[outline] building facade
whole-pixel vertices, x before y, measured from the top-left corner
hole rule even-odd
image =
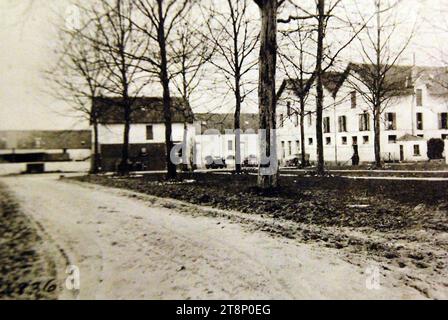
[[[91,132],[88,130],[6,130],[0,132],[0,160],[7,162],[47,161],[79,161],[88,159],[90,157],[91,141]]]
[[[448,91],[444,85],[446,70],[438,68],[424,68],[400,66],[390,73],[391,81],[398,86],[400,93],[389,100],[382,110],[380,124],[381,157],[383,161],[397,161],[408,162],[428,160],[427,151],[427,143],[430,138],[446,139],[448,135],[447,119],[448,109]],[[364,65],[349,64],[344,72],[324,75],[324,93],[323,136],[325,161],[342,165],[350,164],[356,147],[361,162],[371,162],[375,161],[374,148],[374,134],[373,111],[360,90],[365,90],[360,79],[361,70],[370,66]],[[290,157],[301,153],[300,123],[298,113],[298,98],[293,85],[284,85],[283,91],[279,93],[279,99],[277,109],[277,132],[279,159],[284,163]],[[312,86],[306,102],[304,127],[305,131],[305,153],[309,155],[312,162],[317,160],[316,140],[315,87]]]
[[[165,153],[165,129],[162,97],[140,97],[133,99],[129,137],[129,157],[134,170],[165,170],[166,166]],[[123,109],[118,98],[96,98],[94,102],[94,107],[99,109],[99,115],[98,138],[101,162],[101,171],[115,171],[121,159],[125,123]],[[178,154],[181,158],[186,157],[185,161],[189,164],[190,151],[194,145],[194,133],[193,114],[190,107],[184,104],[180,98],[172,98],[172,132],[171,139],[176,146],[185,143],[184,149]],[[183,155],[184,150],[188,151]]]
[[[235,164],[235,144],[234,115],[227,113],[206,113],[202,114],[198,113],[195,116],[195,157],[196,165],[201,168],[205,167],[206,162],[205,160],[208,156],[225,158],[227,166],[232,168]],[[258,114],[242,113],[240,117],[240,125],[241,129],[240,134],[240,149],[242,162],[248,157],[258,155],[257,131],[258,127]]]

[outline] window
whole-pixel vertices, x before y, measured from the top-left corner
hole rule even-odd
[[[369,114],[365,112],[365,113],[359,115],[359,131],[369,131],[370,129],[370,118]]]
[[[290,117],[291,115],[291,103],[289,100],[287,103],[287,116]]]
[[[347,145],[347,136],[346,138],[345,136],[341,138],[342,142],[342,145]]]
[[[308,125],[311,126],[312,124],[312,115],[310,112],[308,115]]]
[[[356,91],[352,91],[351,94],[351,108],[356,108],[357,104],[357,98]]]
[[[357,145],[358,141],[357,136],[353,136],[352,139],[352,143],[353,145]]]
[[[331,145],[331,137],[326,137],[326,145]]]
[[[324,117],[323,120],[324,133],[329,133],[330,131],[330,118],[328,117]]]
[[[292,153],[292,142],[290,141],[288,141],[288,155],[291,155]]]
[[[416,122],[417,130],[423,130],[423,113],[420,113],[420,112],[416,114]]]
[[[228,151],[233,151],[233,141],[232,140],[228,140]]]
[[[284,119],[283,114],[280,114],[279,117],[279,127],[283,127],[284,123]]]
[[[448,129],[448,113],[439,113],[439,129]]]
[[[363,136],[363,144],[368,144],[369,142],[369,136]]]
[[[424,134],[419,134],[416,136],[423,138],[424,138]]]
[[[339,132],[347,132],[347,121],[346,116],[339,116],[338,118]]]
[[[423,106],[423,94],[422,89],[417,89],[416,92],[416,102],[417,106]]]
[[[282,158],[285,158],[285,142],[283,141],[281,141],[281,148],[282,154]]]
[[[296,152],[299,153],[300,153],[301,148],[300,141],[298,140],[296,140]]]
[[[396,143],[397,137],[396,135],[389,135],[388,138],[388,142],[392,144],[392,143]]]
[[[386,130],[396,130],[396,113],[395,113],[390,112],[385,114],[386,120]]]
[[[154,139],[153,132],[153,127],[152,125],[148,125],[147,127],[146,125],[146,140],[152,140]]]
[[[299,115],[296,111],[295,116],[295,126],[298,127],[299,125]]]
[[[442,140],[448,139],[448,134],[442,134],[441,137]]]
[[[420,156],[420,147],[419,145],[415,145],[413,146],[414,152],[414,156]]]
[[[311,145],[313,145],[313,138],[309,138],[308,140],[308,144]]]

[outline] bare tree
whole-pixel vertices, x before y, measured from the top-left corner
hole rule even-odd
[[[315,67],[314,71],[316,92],[316,129],[317,151],[317,175],[323,175],[325,170],[325,166],[323,140],[323,119],[324,101],[323,78],[324,74],[335,65],[339,56],[356,38],[370,20],[369,18],[361,23],[353,22],[350,18],[348,12],[343,16],[337,11],[344,8],[342,0],[327,1],[325,0],[315,0],[315,10],[309,10],[305,7],[300,5],[294,0],[288,0],[289,4],[298,10],[299,14],[290,14],[287,18],[277,20],[281,23],[289,23],[296,20],[306,20],[315,21],[316,42]],[[339,32],[345,29],[354,31],[350,36],[342,41],[336,41],[330,42],[328,35],[330,31]],[[331,20],[338,22],[336,26]]]
[[[283,4],[284,0],[254,0],[260,10],[261,21],[260,44],[259,67],[259,86],[258,90],[259,106],[259,126],[261,131],[259,142],[259,150],[260,160],[257,183],[259,188],[264,189],[270,189],[278,186],[278,164],[276,146],[276,136],[275,132],[276,124],[276,83],[277,51],[277,16],[279,7]]]
[[[179,1],[173,0],[133,0],[137,8],[144,18],[144,22],[134,24],[139,31],[146,37],[146,44],[148,48],[157,48],[156,52],[150,54],[137,56],[139,60],[146,62],[148,66],[144,70],[150,74],[157,77],[163,91],[163,104],[165,131],[166,161],[167,169],[167,179],[173,179],[177,177],[176,166],[170,159],[170,154],[173,147],[172,134],[172,106],[170,90],[170,84],[172,76],[170,72],[173,62],[170,58],[170,45],[175,39],[175,31],[182,19],[182,17],[189,8],[191,3],[191,0],[183,0]]]
[[[374,129],[374,142],[375,166],[379,168],[382,167],[381,158],[381,130],[380,128],[382,115],[391,100],[402,94],[407,88],[403,88],[401,84],[406,82],[410,83],[412,79],[405,79],[403,82],[403,77],[410,72],[411,67],[398,68],[397,65],[401,56],[408,46],[414,34],[413,30],[404,38],[399,46],[398,50],[393,50],[392,45],[393,37],[397,30],[399,24],[395,15],[391,12],[401,1],[397,0],[386,8],[381,8],[381,0],[375,0],[376,12],[376,26],[373,28],[366,28],[364,34],[359,35],[359,40],[363,62],[362,65],[351,64],[351,74],[355,80],[350,83],[367,103],[373,115]],[[381,19],[384,14],[386,16],[384,20]]]
[[[249,72],[255,68],[258,62],[253,53],[256,50],[259,38],[259,32],[254,29],[253,21],[251,20],[249,9],[249,0],[226,0],[224,4],[217,10],[212,6],[207,8],[210,18],[207,24],[208,28],[206,35],[211,46],[215,47],[215,58],[209,62],[221,73],[225,80],[225,84],[232,91],[235,101],[234,119],[235,141],[235,160],[237,173],[241,172],[241,129],[240,122],[241,106],[245,99],[252,91],[250,80],[247,76]]]
[[[93,153],[91,171],[93,173],[97,173],[101,164],[100,159],[98,137],[98,123],[100,110],[93,107],[93,100],[101,94],[105,78],[105,74],[100,62],[100,53],[98,45],[89,39],[98,31],[96,27],[87,23],[78,29],[72,27],[60,26],[60,39],[57,51],[59,58],[55,66],[45,72],[46,78],[50,80],[50,94],[63,101],[66,101],[74,112],[74,115],[90,122],[93,128]]]
[[[175,70],[173,73],[172,82],[175,89],[181,96],[185,106],[191,106],[192,97],[199,87],[205,77],[205,67],[212,57],[214,52],[214,48],[210,46],[204,34],[205,27],[201,26],[202,21],[195,22],[192,13],[185,15],[176,30],[176,40],[170,45],[172,53],[171,56]],[[187,163],[187,124],[188,115],[185,114],[182,161],[185,166]],[[193,168],[192,160],[190,157],[191,168]],[[185,110],[191,110],[189,107]]]
[[[121,159],[118,169],[119,173],[126,175],[129,171],[129,135],[132,115],[135,100],[147,83],[144,79],[141,73],[141,62],[132,58],[138,54],[146,53],[146,49],[138,38],[138,35],[134,27],[133,18],[134,6],[132,0],[117,0],[111,1],[103,0],[98,7],[94,4],[86,9],[87,14],[91,16],[91,22],[97,26],[97,31],[96,35],[88,38],[99,47],[101,67],[105,69],[107,81],[101,87],[102,93],[120,98],[118,103],[123,113],[124,126],[122,152]]]
[[[293,111],[299,114],[300,130],[301,156],[301,163],[303,167],[307,163],[304,125],[307,99],[316,76],[315,67],[315,55],[311,50],[314,45],[313,36],[314,28],[303,20],[298,20],[293,23],[289,24],[291,27],[281,31],[282,39],[279,53],[280,63],[288,81],[283,83],[286,87],[291,86],[295,94],[299,99],[299,109]],[[283,91],[281,87],[279,92]]]

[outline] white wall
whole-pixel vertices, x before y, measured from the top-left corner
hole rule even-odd
[[[448,100],[443,97],[430,95],[424,83],[417,81],[415,87],[423,90],[423,106],[417,107],[414,95],[408,95],[390,101],[389,105],[383,112],[381,123],[381,155],[383,159],[400,160],[400,144],[403,144],[405,153],[405,161],[422,161],[427,160],[426,149],[426,142],[414,142],[420,145],[421,156],[417,157],[413,155],[413,142],[400,143],[389,143],[388,135],[395,135],[398,139],[406,134],[417,135],[423,135],[425,140],[432,138],[441,138],[443,134],[448,134],[448,130],[439,130],[438,116],[439,112],[448,112]],[[374,162],[374,141],[373,116],[368,104],[357,93],[357,107],[352,110],[350,94],[353,89],[349,82],[357,79],[349,79],[342,86],[334,100],[329,92],[325,89],[324,108],[323,117],[330,117],[330,133],[323,133],[324,145],[324,155],[326,161],[337,161],[343,164],[350,163],[353,153],[352,138],[357,136],[360,162]],[[293,153],[298,153],[295,147],[295,141],[300,140],[300,126],[296,126],[294,114],[289,120],[286,116],[287,112],[287,100],[291,103],[292,109],[299,109],[298,98],[289,90],[285,90],[277,105],[277,122],[279,126],[279,118],[282,113],[285,119],[283,128],[278,127],[277,136],[279,155],[280,160],[282,157],[281,142],[285,141],[286,159],[288,155],[288,140],[293,143]],[[310,161],[316,161],[317,157],[316,150],[316,143],[315,116],[313,113],[311,126],[308,122],[308,116],[305,117],[305,152],[310,154]],[[365,110],[370,114],[370,131],[359,131],[359,117]],[[396,113],[396,130],[386,130],[385,113],[392,112]],[[314,112],[315,108],[314,87],[312,87],[307,102],[306,110]],[[338,116],[346,115],[347,121],[347,132],[338,132]],[[423,130],[417,130],[416,117],[417,112],[423,113]],[[342,137],[347,137],[347,145],[342,144]],[[327,146],[325,138],[331,138],[331,143]],[[364,144],[363,137],[368,137],[368,142]],[[309,138],[313,138],[313,144],[309,145]]]
[[[217,156],[226,158],[235,155],[235,140],[234,134],[207,134],[203,135],[195,135],[196,147],[196,163],[198,167],[203,167],[205,164],[205,157],[210,156]],[[241,135],[241,158],[242,162],[248,155],[258,155],[257,141],[258,135],[254,133],[243,133]],[[232,147],[230,151],[228,147],[229,141],[232,141]]]
[[[130,126],[129,143],[141,144],[146,143],[165,143],[165,124],[133,124]],[[100,144],[119,144],[123,143],[124,124],[113,124],[108,126],[100,125],[99,128],[99,135],[98,139]],[[183,141],[184,125],[183,123],[172,123],[172,140],[176,142]],[[153,140],[146,140],[146,129],[147,125],[153,125]],[[194,135],[194,127],[192,124],[188,124],[188,134],[190,138]]]

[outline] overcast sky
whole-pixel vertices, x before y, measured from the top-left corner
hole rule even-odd
[[[54,25],[57,16],[65,13],[69,0],[34,0],[33,5],[29,6],[31,0],[0,0],[0,130],[7,129],[58,129],[87,128],[87,123],[66,116],[66,107],[60,101],[56,101],[45,92],[46,84],[42,76],[42,71],[56,58],[52,52],[52,46],[55,45],[56,29]],[[403,14],[410,22],[417,14],[420,18],[421,25],[411,47],[404,57],[408,64],[412,62],[413,53],[416,53],[416,64],[427,65],[434,64],[438,61],[429,58],[429,48],[441,46],[445,42],[435,30],[425,20],[436,22],[444,20],[442,6],[447,4],[448,0],[404,0],[401,6]],[[357,3],[371,3],[373,0],[362,0]],[[254,106],[245,111],[255,111]]]

